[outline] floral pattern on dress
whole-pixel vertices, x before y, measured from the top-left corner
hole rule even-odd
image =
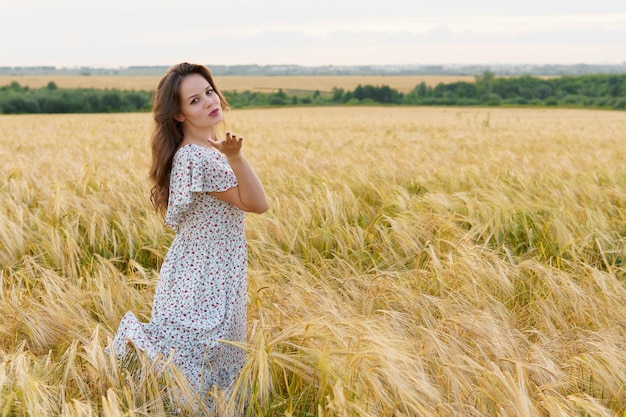
[[[174,156],[171,173],[169,200],[165,223],[174,229],[176,233],[162,266],[153,301],[151,320],[142,324],[132,312],[128,312],[121,321],[114,342],[114,349],[119,356],[126,354],[128,340],[154,360],[160,353],[166,358],[174,351],[173,361],[202,396],[215,385],[227,391],[231,388],[245,362],[245,351],[223,341],[246,342],[247,251],[244,229],[244,212],[233,205],[216,198],[209,192],[221,192],[238,185],[237,180],[225,156],[219,152],[197,145],[187,145],[180,148]]]

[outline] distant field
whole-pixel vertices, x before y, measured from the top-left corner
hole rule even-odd
[[[229,91],[235,90],[240,91],[274,92],[280,89],[286,90],[331,91],[334,87],[352,90],[359,85],[385,85],[404,93],[408,92],[423,81],[430,86],[435,86],[439,83],[450,83],[460,81],[474,82],[474,76],[220,76],[215,79],[221,89]],[[59,88],[96,88],[101,89],[112,88],[127,90],[151,90],[155,88],[160,78],[159,76],[0,76],[0,86],[7,85],[16,80],[20,85],[35,88],[45,87],[52,80]]]

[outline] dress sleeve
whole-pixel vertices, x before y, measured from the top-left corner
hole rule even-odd
[[[168,207],[165,220],[166,224],[176,230],[181,218],[187,213],[194,199],[194,193],[211,192],[221,192],[238,185],[237,180],[228,162],[224,156],[213,151],[207,150],[194,146],[182,148],[174,158],[170,178],[170,187]]]

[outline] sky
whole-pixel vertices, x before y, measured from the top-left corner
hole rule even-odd
[[[121,67],[144,65],[170,65],[183,61],[214,65],[298,65],[302,66],[500,64],[626,64],[626,0],[516,0],[378,0],[178,0],[0,0],[0,66]]]

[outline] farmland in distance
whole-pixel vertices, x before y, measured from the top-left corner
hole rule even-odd
[[[439,83],[449,83],[459,81],[474,82],[474,76],[220,76],[215,78],[216,82],[221,89],[227,91],[246,91],[271,93],[282,89],[286,92],[293,91],[311,91],[330,92],[334,87],[352,90],[359,85],[386,85],[401,92],[406,93],[422,82],[434,87]],[[52,81],[60,88],[85,88],[133,90],[151,90],[155,89],[160,77],[156,76],[31,76],[15,76],[1,75],[0,80],[0,86],[9,84],[14,81],[31,88],[42,88]]]

